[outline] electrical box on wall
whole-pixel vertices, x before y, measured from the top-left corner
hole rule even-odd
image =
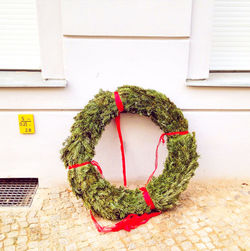
[[[19,125],[20,133],[23,134],[34,134],[35,132],[34,122],[34,118],[33,114],[20,114],[18,115]]]

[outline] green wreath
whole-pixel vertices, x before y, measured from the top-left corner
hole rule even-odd
[[[83,200],[85,206],[90,209],[95,213],[107,219],[114,220],[122,219],[131,214],[138,214],[149,213],[151,210],[145,201],[142,193],[139,189],[131,190],[124,187],[116,187],[102,177],[93,164],[88,164],[68,171],[68,179],[75,195]],[[145,186],[155,206],[155,211],[164,211],[174,206],[178,199],[181,192],[185,190],[190,179],[194,174],[195,169],[198,167],[195,134],[189,134],[183,135],[175,135],[168,137],[167,144],[168,156],[165,162],[163,173],[157,177],[153,177],[150,182]],[[84,108],[81,112],[76,115],[74,124],[71,129],[71,136],[67,138],[61,151],[61,157],[66,168],[72,165],[91,161],[95,154],[95,147],[103,132],[107,124],[119,114],[114,97],[114,92],[100,90],[100,91]],[[147,116],[166,133],[171,132],[188,131],[188,122],[184,117],[180,109],[163,94],[153,90],[148,90],[133,86],[122,86],[117,90],[121,98],[125,112]]]

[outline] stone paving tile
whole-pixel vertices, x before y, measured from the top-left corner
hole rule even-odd
[[[68,187],[44,189],[38,189],[31,208],[0,208],[0,250],[7,251],[41,250],[64,251],[84,250],[88,251],[111,250],[141,250],[145,251],[164,250],[176,251],[193,250],[228,250],[237,251],[250,250],[250,180],[235,180],[227,181],[191,182],[187,190],[181,196],[178,206],[152,219],[146,224],[130,232],[121,231],[114,233],[101,234],[97,232],[86,209],[82,206],[82,202],[76,199]],[[98,218],[101,224],[105,225],[114,223]]]

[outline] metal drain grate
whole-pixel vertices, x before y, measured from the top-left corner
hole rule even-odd
[[[36,178],[0,178],[0,207],[22,206],[30,206],[33,200],[33,198],[35,194],[38,187],[38,179]]]

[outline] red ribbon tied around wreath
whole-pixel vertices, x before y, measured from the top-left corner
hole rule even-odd
[[[127,186],[126,173],[126,169],[125,156],[123,140],[121,131],[120,120],[120,111],[121,113],[124,109],[124,107],[120,97],[118,93],[119,92],[114,92],[115,100],[118,111],[118,115],[119,116],[115,117],[115,121],[119,138],[120,142],[120,146],[122,158],[122,164],[123,176],[124,184],[125,188]]]
[[[122,220],[117,223],[112,227],[102,226],[98,223],[90,209],[90,214],[93,221],[98,231],[103,233],[112,232],[116,232],[121,230],[130,231],[147,222],[151,218],[161,214],[161,211],[157,212],[145,213],[141,215],[134,214],[130,214]],[[158,167],[158,150],[161,143],[165,143],[164,137],[167,136],[180,135],[184,135],[190,133],[187,131],[182,131],[178,132],[174,132],[164,133],[160,136],[156,149],[155,156],[155,167],[152,173],[149,177],[145,186],[138,189],[142,190],[142,194],[146,204],[148,205],[151,210],[155,210],[155,206],[151,197],[146,188],[147,184],[149,183],[156,171]],[[123,140],[121,131],[120,118],[120,114],[124,109],[124,107],[118,92],[114,92],[115,101],[118,111],[118,115],[115,119],[116,125],[121,147],[122,163],[123,174],[124,186],[127,187],[126,171],[125,156]],[[69,166],[69,169],[77,168],[89,164],[91,164],[97,167],[98,170],[103,178],[103,173],[101,167],[96,161],[92,160],[92,161],[82,163]]]

